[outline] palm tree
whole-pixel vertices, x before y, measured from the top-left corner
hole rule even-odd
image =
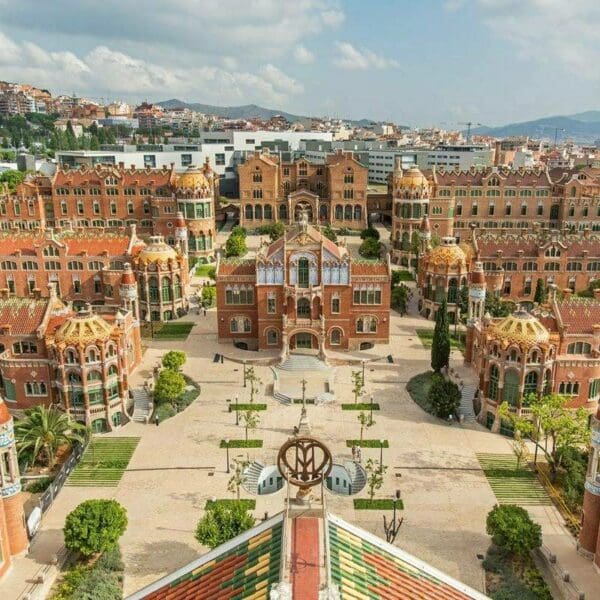
[[[70,446],[76,442],[83,443],[89,433],[88,428],[84,425],[73,421],[68,414],[55,409],[47,409],[42,405],[25,411],[25,418],[15,423],[15,434],[19,456],[30,451],[34,464],[38,459],[51,468],[54,462],[57,450],[62,446],[66,445]]]

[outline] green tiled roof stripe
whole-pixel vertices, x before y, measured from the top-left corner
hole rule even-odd
[[[363,586],[368,585],[382,585],[389,586],[390,581],[377,573],[376,567],[367,563],[363,558],[366,553],[376,555],[388,561],[396,568],[412,578],[426,580],[435,585],[445,585],[438,578],[404,563],[399,559],[387,552],[365,540],[360,538],[349,532],[347,532],[354,542],[350,543],[338,535],[338,526],[330,522],[329,526],[330,544],[332,551],[332,574],[336,583],[340,583],[344,578],[353,581],[364,593],[368,593],[373,598],[380,597],[371,593]],[[360,570],[365,568],[366,572],[350,573],[344,570],[340,560],[340,549],[349,555]]]
[[[248,548],[254,538],[248,540],[220,555],[215,559],[195,572],[191,571],[168,584],[171,589],[189,581],[194,581],[209,574],[222,562],[232,557],[246,556],[246,561],[235,570],[233,577],[220,585],[221,589],[242,589],[242,594],[254,591],[257,583],[264,580],[269,580],[277,581],[279,577],[279,570],[281,554],[282,523],[277,523],[270,531],[270,537],[249,551]],[[256,574],[244,575],[248,569],[258,564],[258,559],[266,553],[269,553],[268,571],[260,575]],[[244,594],[238,597],[243,598]],[[261,533],[257,537],[265,534]]]

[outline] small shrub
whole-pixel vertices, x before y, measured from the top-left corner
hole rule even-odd
[[[204,516],[198,523],[195,536],[198,541],[212,549],[218,546],[254,526],[255,520],[253,516],[249,513],[244,505],[240,503],[234,503],[227,505],[220,503],[215,503],[208,508]]]
[[[41,479],[38,479],[28,484],[26,490],[31,493],[42,493],[50,486],[54,479],[54,478],[50,477],[46,477]]]
[[[211,307],[215,304],[216,300],[216,286],[204,286],[201,293],[202,303],[203,307]]]
[[[121,554],[120,548],[117,546],[104,552],[96,563],[96,567],[108,571],[113,571],[118,572],[124,570],[124,565]]]
[[[247,234],[247,230],[243,227],[239,225],[236,226],[231,229],[231,235],[238,236],[242,236],[240,237],[246,238]]]
[[[158,416],[158,422],[160,423],[163,421],[176,415],[177,411],[174,406],[169,403],[163,403],[156,407],[154,411],[152,419],[153,424]]]
[[[371,239],[378,240],[380,239],[380,235],[378,231],[374,228],[370,227],[361,231],[360,238],[364,240],[371,238]]]
[[[521,507],[514,505],[497,505],[487,514],[486,525],[486,530],[495,545],[504,550],[518,556],[528,555],[530,551],[541,546],[541,526],[532,521],[527,511]]]
[[[162,359],[162,366],[167,369],[174,371],[179,371],[185,363],[187,359],[186,353],[182,351],[175,350],[171,350],[164,355]]]
[[[381,243],[377,240],[373,238],[366,238],[361,244],[359,248],[359,254],[365,258],[372,258],[370,259],[380,258]]]
[[[182,374],[168,369],[164,369],[160,373],[154,389],[153,395],[155,402],[159,403],[175,401],[183,393],[185,386],[185,380]]]
[[[432,381],[428,393],[428,398],[434,415],[446,419],[451,415],[455,415],[460,404],[461,396],[460,390],[456,384],[447,380],[441,374],[433,374]]]

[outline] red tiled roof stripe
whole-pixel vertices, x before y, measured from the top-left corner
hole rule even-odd
[[[589,334],[593,333],[593,326],[600,323],[600,302],[596,301],[585,301],[571,300],[556,304],[563,324],[568,326],[567,334]]]
[[[318,600],[319,594],[320,572],[320,566],[319,554],[320,550],[319,537],[319,518],[298,517],[293,520],[292,527],[292,555],[295,562],[292,566],[292,576],[293,598],[298,598],[304,600]]]
[[[255,272],[255,263],[253,262],[230,263],[224,262],[219,263],[219,268],[218,275],[253,275]]]
[[[5,327],[10,325],[12,334],[21,335],[34,335],[41,324],[48,304],[48,299],[40,300],[13,297],[5,300],[0,300],[0,327]]]

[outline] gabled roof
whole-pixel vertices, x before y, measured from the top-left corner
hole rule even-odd
[[[558,312],[558,317],[563,326],[568,326],[567,334],[594,334],[594,326],[600,324],[600,301],[593,299],[579,298],[573,297],[556,303],[556,309]]]
[[[279,581],[282,549],[283,512],[258,525],[225,543],[178,570],[162,578],[128,597],[128,600],[223,600],[233,598],[251,598],[255,600],[268,600],[270,585]]]
[[[0,327],[11,326],[11,333],[17,335],[35,335],[43,321],[49,302],[49,298],[39,299],[34,299],[18,297],[12,297],[5,299],[0,299]]]

